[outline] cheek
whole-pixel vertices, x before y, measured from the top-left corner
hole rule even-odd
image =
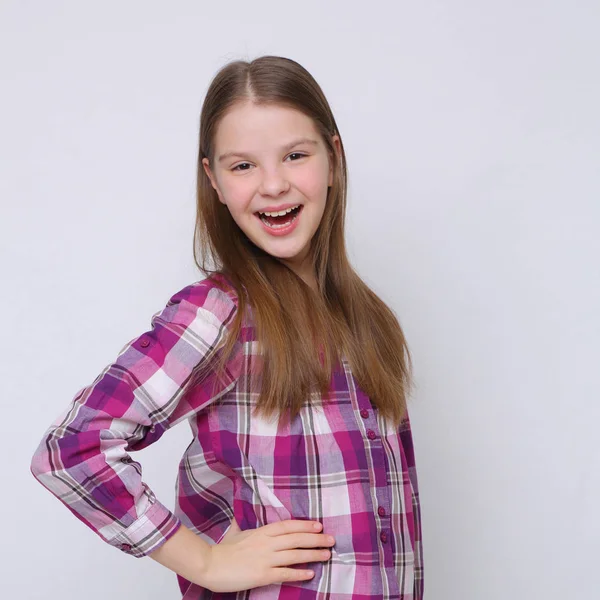
[[[254,186],[251,185],[251,182],[242,178],[235,180],[231,180],[223,183],[221,187],[221,192],[224,200],[232,212],[238,213],[244,210],[251,202],[254,192]]]
[[[319,166],[319,168],[310,169],[298,174],[298,178],[296,180],[297,185],[302,191],[304,195],[314,200],[320,200],[325,198],[328,187],[328,173],[327,164],[325,167]]]

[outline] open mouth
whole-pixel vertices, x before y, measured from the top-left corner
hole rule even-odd
[[[265,225],[273,229],[285,228],[295,221],[303,208],[303,205],[299,205],[285,214],[280,216],[270,216],[256,212],[256,216],[260,218]]]

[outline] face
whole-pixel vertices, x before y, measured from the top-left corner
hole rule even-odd
[[[297,110],[279,106],[259,106],[244,102],[235,106],[222,118],[215,135],[213,165],[203,158],[203,166],[221,202],[226,205],[233,219],[244,233],[256,246],[285,263],[306,279],[312,277],[308,260],[311,241],[320,223],[325,207],[328,189],[333,180],[333,166],[326,147],[312,120]],[[260,216],[265,212],[277,212],[288,209],[295,209],[284,216]],[[340,149],[339,136],[335,135],[331,138],[338,153]]]

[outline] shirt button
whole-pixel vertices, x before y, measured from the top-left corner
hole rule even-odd
[[[133,547],[129,544],[124,543],[125,544],[121,544],[120,549],[126,552],[127,552],[131,550],[132,548]]]
[[[146,347],[150,344],[150,342],[147,338],[143,338],[140,344],[141,346],[145,348]]]
[[[369,414],[369,411],[366,409],[362,409],[360,412],[361,417],[366,418],[368,418]]]
[[[131,463],[133,459],[130,457],[123,457],[122,459],[121,457],[121,462],[124,463]]]
[[[384,531],[382,531],[380,535],[380,538],[383,543],[386,543],[387,541],[387,533]]]
[[[384,508],[381,506],[378,508],[378,512],[379,516],[385,516],[386,512]]]
[[[372,440],[376,438],[377,437],[375,432],[372,430],[368,430],[367,433],[368,438]]]

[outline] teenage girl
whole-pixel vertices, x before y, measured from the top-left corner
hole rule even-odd
[[[200,118],[195,259],[205,278],[180,289],[151,320],[151,328],[126,344],[90,385],[80,390],[42,437],[31,463],[32,475],[107,543],[134,557],[148,556],[176,573],[183,599],[356,599],[422,600],[423,568],[419,496],[407,400],[411,384],[411,358],[395,313],[359,278],[347,258],[344,235],[347,177],[344,148],[331,108],[316,80],[298,63],[282,57],[264,56],[250,62],[233,61],[219,71],[207,91]],[[183,421],[189,421],[193,437],[179,464],[175,511],[165,506],[142,479],[142,466],[129,455],[158,441],[166,430]]]

